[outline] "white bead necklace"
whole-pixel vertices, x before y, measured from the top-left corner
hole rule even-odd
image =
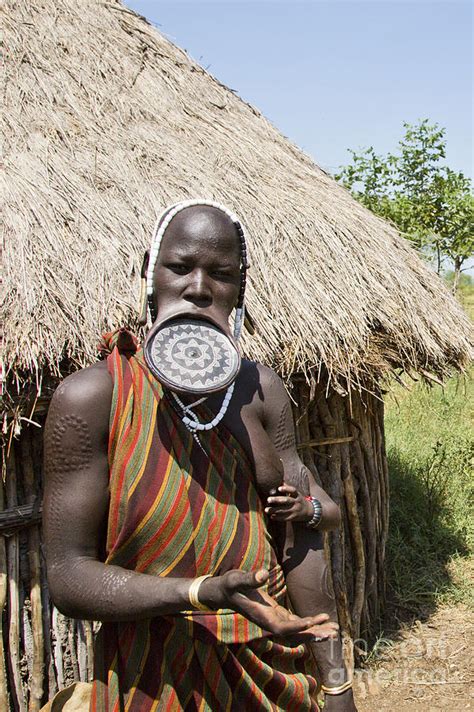
[[[222,419],[226,412],[234,390],[235,381],[227,388],[220,410],[213,419],[213,420],[208,423],[201,423],[192,409],[206,400],[206,397],[200,399],[192,404],[186,406],[177,395],[175,392],[172,392],[173,397],[183,411],[184,415],[182,418],[182,422],[190,432],[194,434],[198,431],[206,431],[210,430],[218,424]],[[193,417],[191,418],[186,414],[189,414]]]

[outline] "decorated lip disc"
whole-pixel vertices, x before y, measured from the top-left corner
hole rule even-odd
[[[188,318],[178,318],[166,322],[145,342],[144,355],[148,366],[157,379],[164,385],[175,391],[194,394],[207,394],[227,388],[237,376],[240,368],[240,355],[230,338],[216,326],[206,321]]]

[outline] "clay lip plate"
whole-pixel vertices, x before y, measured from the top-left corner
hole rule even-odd
[[[232,339],[210,320],[181,315],[164,321],[147,339],[144,348],[144,355],[148,366],[153,374],[163,385],[178,393],[207,394],[223,390],[231,384],[239,372],[241,362],[240,355]]]

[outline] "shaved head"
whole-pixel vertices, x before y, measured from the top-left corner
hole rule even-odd
[[[203,205],[189,207],[179,212],[173,219],[164,233],[162,244],[162,249],[171,242],[178,245],[185,240],[190,245],[200,243],[205,244],[209,250],[225,250],[230,257],[240,261],[240,239],[234,223],[227,215],[217,208]]]

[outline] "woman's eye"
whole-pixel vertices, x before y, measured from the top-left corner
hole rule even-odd
[[[237,279],[239,278],[239,274],[232,270],[228,269],[217,269],[212,271],[212,273],[215,278],[220,279],[230,280]]]
[[[183,264],[177,263],[172,263],[167,265],[168,269],[178,274],[184,274],[189,271],[187,266]]]

